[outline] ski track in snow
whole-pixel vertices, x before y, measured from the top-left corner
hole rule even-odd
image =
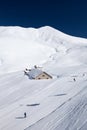
[[[60,130],[68,129],[67,130],[71,128],[73,129],[71,130],[78,129],[83,129],[83,128],[86,124],[87,120],[85,121],[83,120],[82,126],[80,123],[80,128],[78,124],[76,127],[72,126],[76,124],[76,120],[77,122],[78,120],[74,118],[73,119],[73,115],[74,113],[78,114],[78,110],[80,114],[84,109],[82,108],[85,108],[86,110],[87,108],[86,108],[87,104],[84,100],[86,100],[87,98],[86,99],[84,98],[83,99],[80,104],[79,100],[77,103],[77,106],[73,106],[74,108],[72,108],[68,111],[66,112],[68,113],[61,113],[62,116],[63,114],[62,118],[60,118],[61,116],[59,117],[58,113],[57,115],[58,111],[61,111],[58,109],[64,109],[65,106],[67,109],[67,106],[72,105],[73,102],[73,105],[74,105],[76,99],[77,101],[78,97],[82,95],[87,88],[86,86],[84,89],[83,89],[71,98],[70,98],[65,102],[61,104],[58,108],[45,117],[41,119],[37,122],[31,126],[25,129],[26,130],[30,130],[35,129],[33,130],[38,130],[38,128],[42,130],[42,129],[47,130],[47,129],[50,130],[54,130],[52,129],[58,130],[62,129]],[[71,120],[73,122],[75,122],[75,123],[71,125],[71,127],[68,126],[71,124]],[[63,128],[62,128],[62,124],[64,123],[66,122],[66,124],[64,124]],[[67,122],[67,118],[69,118],[68,120]],[[84,93],[86,94],[87,91]],[[53,119],[54,114],[55,116]],[[68,117],[71,116],[70,118]],[[74,104],[73,101],[74,100]],[[84,97],[84,94],[83,96]],[[79,110],[80,109],[82,110]],[[54,124],[56,125],[53,125]],[[86,127],[85,128],[86,130]]]

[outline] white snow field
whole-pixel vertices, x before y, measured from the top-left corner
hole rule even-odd
[[[67,35],[55,29],[47,26],[36,29],[32,28],[12,27],[0,27],[0,130],[87,130],[87,39],[79,38]],[[44,80],[30,80],[28,76],[24,74],[25,68],[31,68],[35,65],[41,66],[41,69],[51,75],[54,79]],[[28,117],[24,118],[24,113],[25,111]]]

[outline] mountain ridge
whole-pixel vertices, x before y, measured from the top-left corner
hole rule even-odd
[[[0,71],[1,73],[5,72],[9,72],[13,71],[22,70],[23,68],[28,66],[28,64],[31,66],[35,64],[42,65],[50,61],[50,60],[54,62],[55,61],[51,59],[59,60],[60,61],[60,65],[64,64],[62,63],[67,61],[71,61],[71,63],[70,64],[74,63],[71,60],[71,56],[69,59],[68,57],[69,53],[71,53],[70,51],[74,50],[78,50],[79,54],[79,49],[83,48],[85,52],[83,53],[86,53],[87,39],[82,39],[70,36],[67,35],[53,28],[48,26],[45,26],[38,29],[30,28],[12,27],[0,27],[0,67]],[[66,57],[66,61],[63,59]],[[81,54],[78,55],[83,55],[81,52]],[[57,59],[54,58],[57,57]],[[67,53],[67,57],[66,55]],[[73,59],[75,59],[74,57]]]

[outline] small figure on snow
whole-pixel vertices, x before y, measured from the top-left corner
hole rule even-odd
[[[24,118],[26,118],[26,112],[24,112]]]
[[[74,83],[76,80],[74,77],[73,79]]]

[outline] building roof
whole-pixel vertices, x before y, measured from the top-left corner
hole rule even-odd
[[[27,75],[28,75],[30,79],[34,79],[38,76],[43,73],[43,71],[36,68],[33,69],[31,69],[28,73],[27,71]]]

